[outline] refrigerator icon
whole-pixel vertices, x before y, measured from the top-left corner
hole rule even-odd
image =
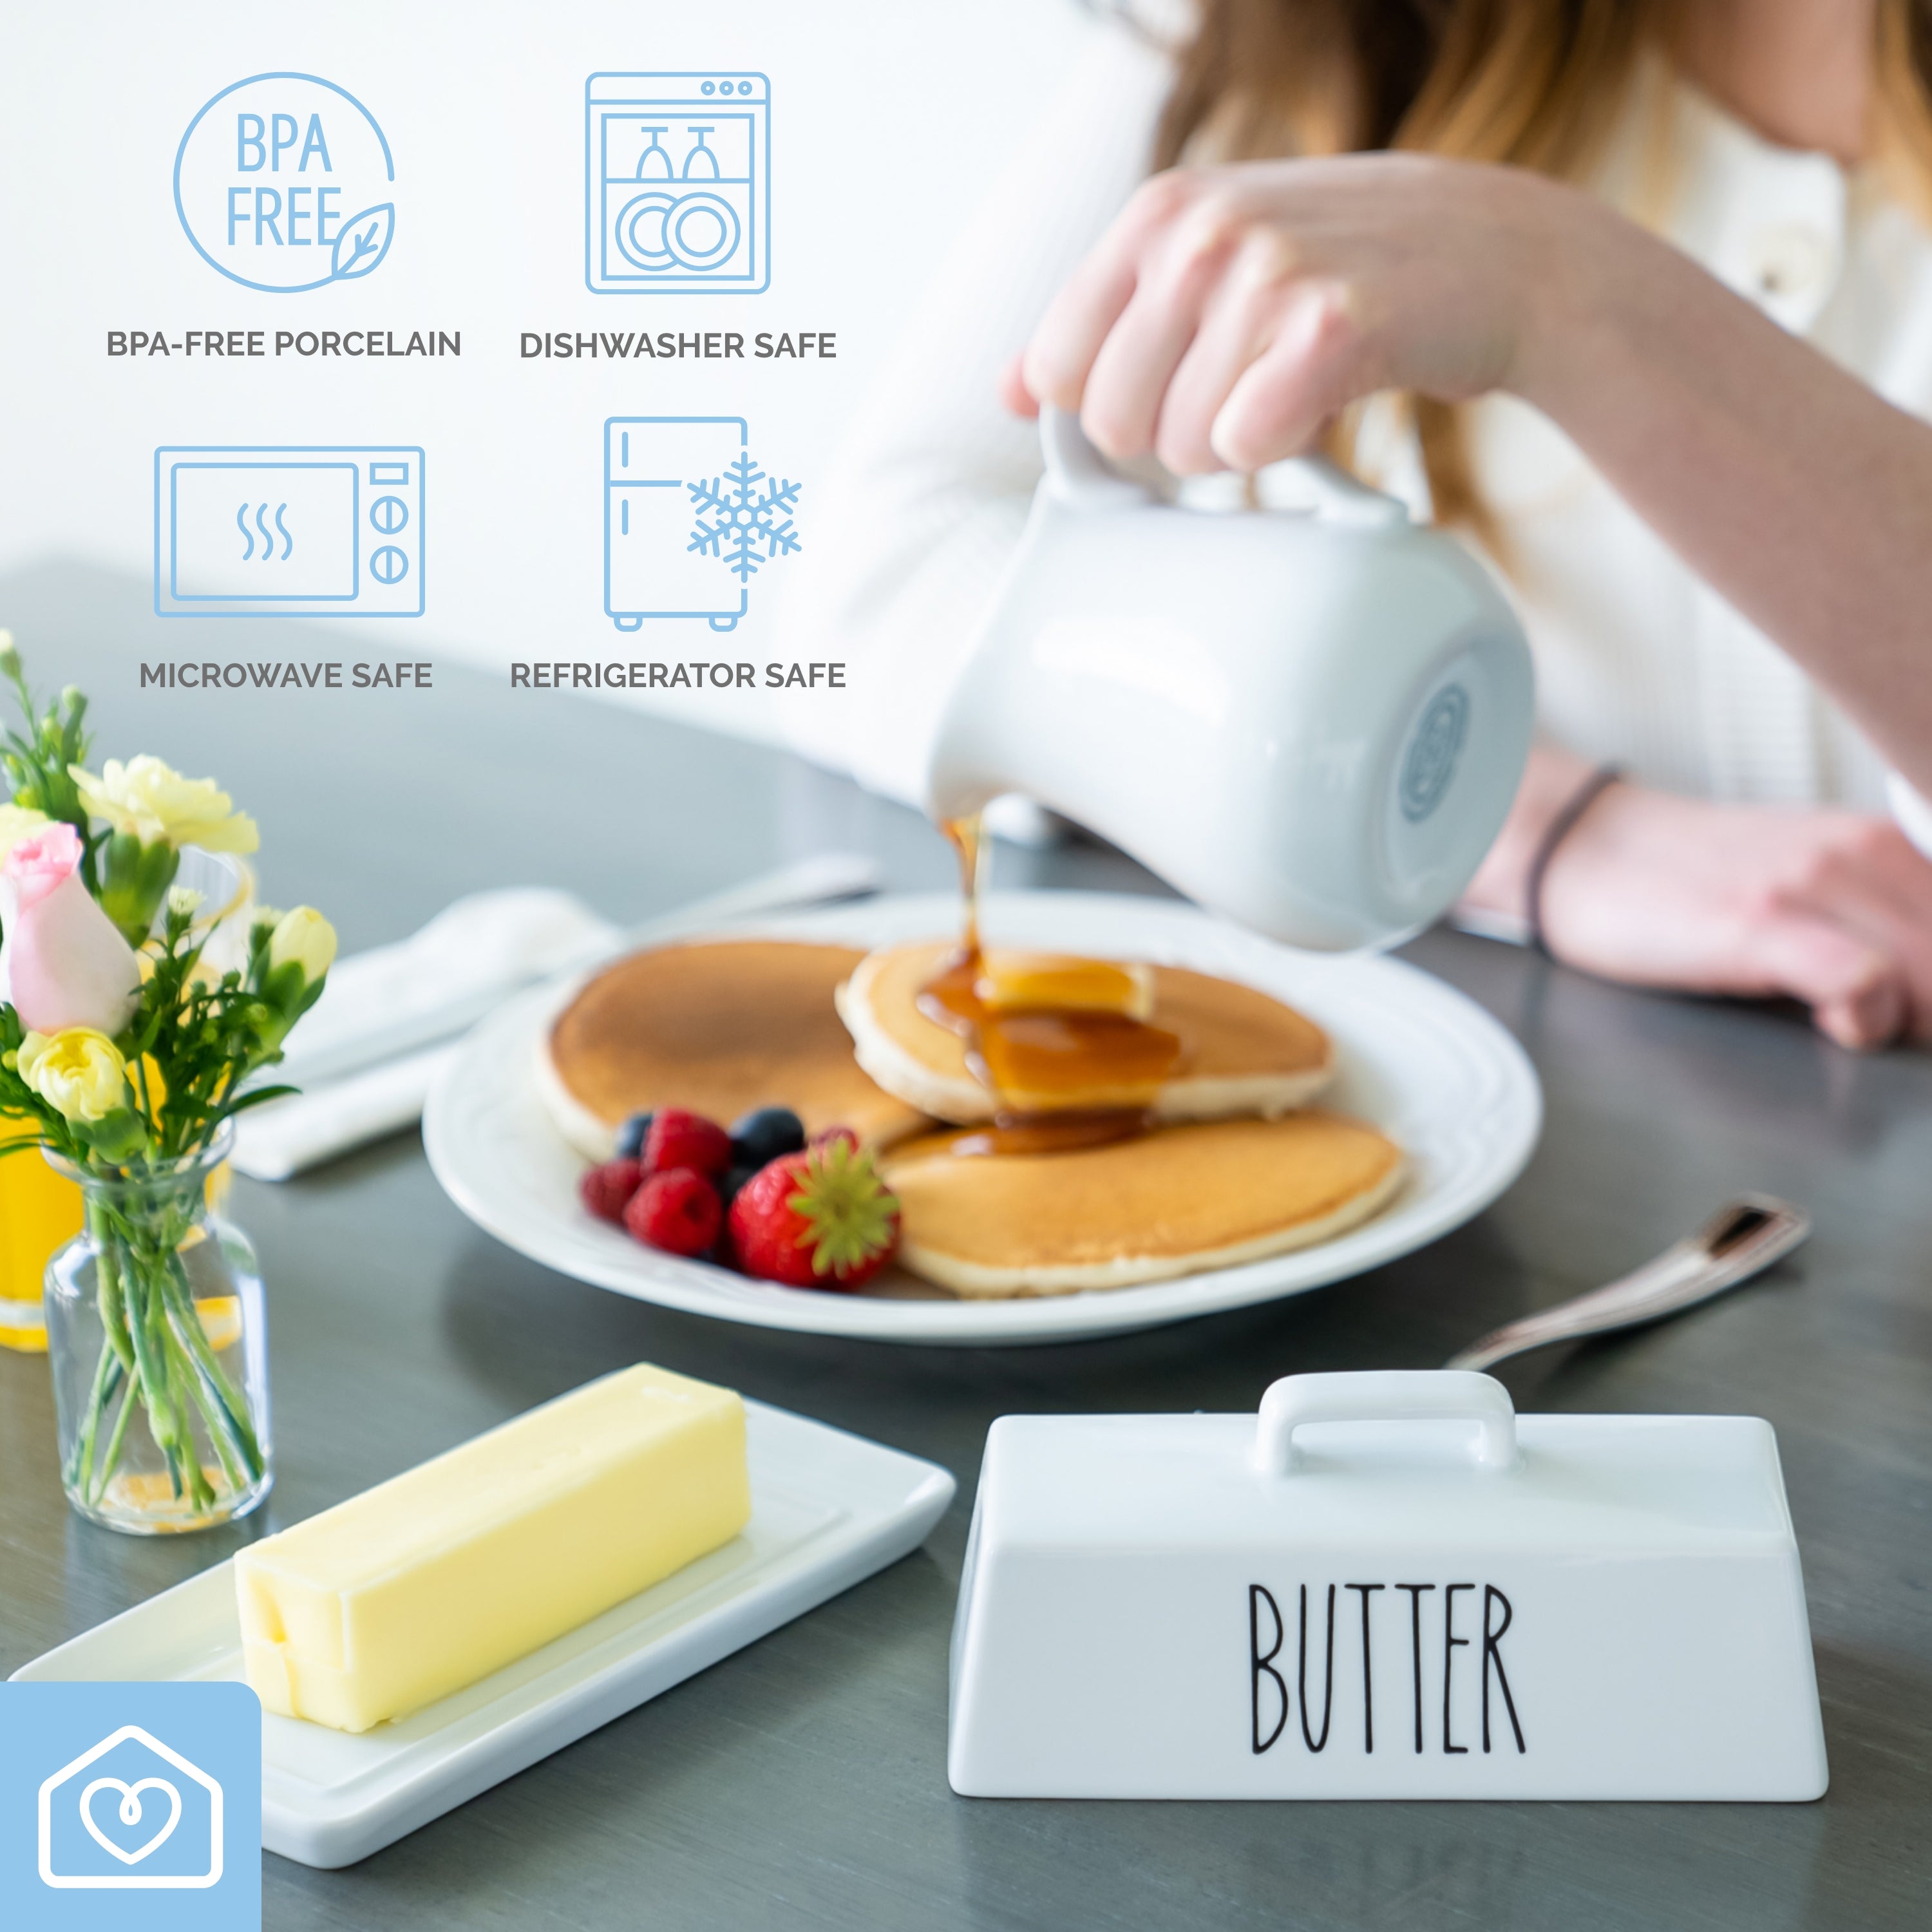
[[[768,474],[751,457],[746,419],[734,416],[625,416],[608,418],[604,430],[605,610],[620,631],[634,631],[647,618],[704,619],[720,632],[733,630],[748,607],[748,584],[764,566],[800,548],[790,515],[801,486]]]

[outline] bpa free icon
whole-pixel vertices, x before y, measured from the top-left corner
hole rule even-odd
[[[182,138],[174,167],[175,203],[185,233],[202,259],[230,280],[266,292],[300,292],[370,274],[386,256],[394,232],[394,162],[385,134],[368,110],[344,88],[314,75],[280,71],[254,76],[221,90],[195,115]]]

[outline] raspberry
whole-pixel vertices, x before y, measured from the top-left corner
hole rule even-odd
[[[623,1212],[624,1226],[639,1240],[666,1252],[686,1256],[704,1254],[716,1241],[722,1220],[722,1210],[716,1191],[706,1177],[687,1167],[676,1167],[652,1175],[636,1190]]]
[[[612,1222],[622,1223],[626,1207],[641,1184],[643,1170],[636,1159],[620,1157],[587,1170],[579,1179],[579,1193],[584,1204],[592,1214]]]
[[[772,1162],[740,1189],[728,1216],[733,1249],[740,1266],[752,1276],[796,1286],[850,1290],[870,1279],[890,1259],[898,1244],[898,1201],[883,1184],[870,1154],[859,1150],[849,1138],[836,1138]]]
[[[668,1108],[656,1110],[645,1134],[640,1158],[646,1174],[654,1174],[682,1167],[706,1176],[721,1175],[731,1163],[730,1141],[724,1130],[704,1118],[682,1108]]]

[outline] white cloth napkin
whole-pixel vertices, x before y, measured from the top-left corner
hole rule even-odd
[[[237,1169],[256,1180],[285,1180],[355,1148],[411,1126],[419,1120],[434,1080],[459,1050],[460,1042],[452,1042],[395,1059],[250,1111],[240,1117],[232,1162]]]
[[[473,894],[457,901],[405,940],[350,956],[336,963],[320,1000],[290,1035],[278,1076],[304,1086],[343,1074],[461,1029],[516,988],[557,971],[615,940],[617,930],[571,894],[548,888],[514,888]]]
[[[343,958],[333,969],[322,998],[290,1035],[284,1063],[269,1077],[300,1085],[304,1091],[242,1114],[232,1162],[255,1179],[281,1180],[418,1120],[432,1082],[454,1048],[448,1042],[514,991],[597,955],[616,942],[618,930],[570,894],[546,888],[516,888],[475,894],[456,902],[407,940]]]

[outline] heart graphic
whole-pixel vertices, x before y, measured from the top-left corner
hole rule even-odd
[[[132,1867],[147,1858],[171,1836],[179,1821],[182,1807],[179,1792],[170,1781],[157,1778],[146,1778],[130,1784],[116,1778],[103,1778],[91,1781],[80,1794],[79,1805],[82,1821],[94,1840],[122,1863]],[[142,1822],[144,1808],[140,1794],[149,1790],[166,1792],[172,1808],[167,1820],[146,1844],[128,1851],[106,1836],[92,1816],[91,1804],[94,1795],[104,1789],[122,1793],[118,1816],[123,1826],[136,1826]]]

